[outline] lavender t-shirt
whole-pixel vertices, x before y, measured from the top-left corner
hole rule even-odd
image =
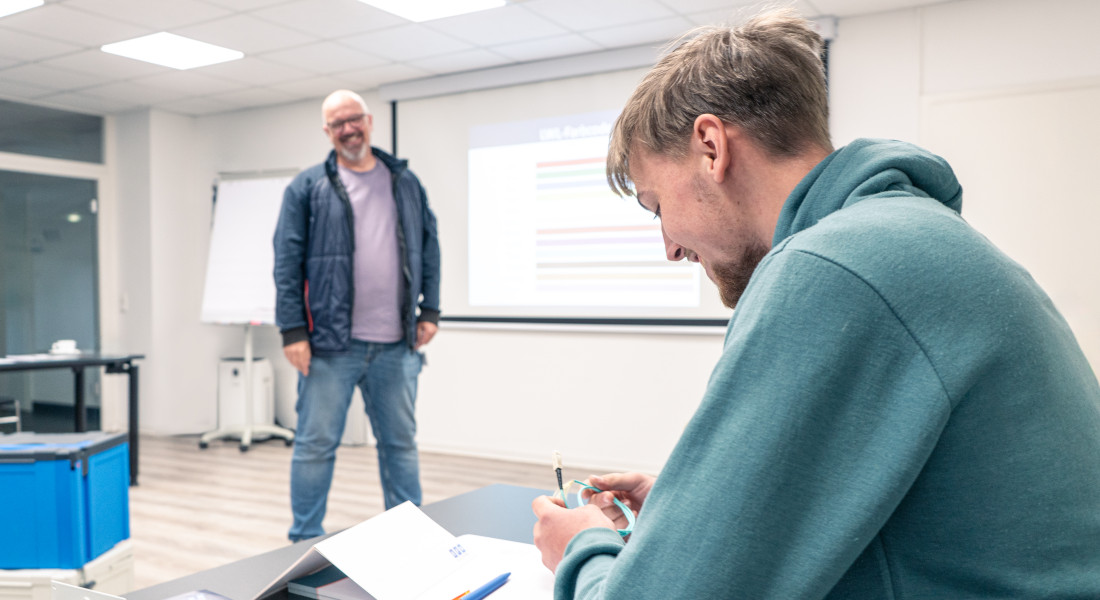
[[[400,302],[403,292],[404,281],[402,276],[397,235],[398,219],[393,195],[390,171],[381,161],[377,161],[370,171],[359,172],[338,166],[339,176],[347,191],[354,215],[355,231],[355,252],[353,257],[355,301],[352,314],[352,337],[364,341],[387,343],[399,341],[404,337],[401,324]]]

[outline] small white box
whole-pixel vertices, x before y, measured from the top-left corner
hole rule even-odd
[[[218,428],[224,430],[232,427],[245,425],[245,391],[244,360],[240,358],[225,358],[219,363],[218,386]],[[274,382],[271,361],[261,358],[254,358],[252,364],[252,403],[253,407],[252,422],[246,425],[274,425]]]
[[[122,541],[95,559],[85,564],[81,570],[82,578],[81,586],[90,589],[118,596],[122,596],[132,591],[134,583],[134,566],[133,553],[131,541],[127,539]]]
[[[16,569],[14,570],[0,570],[0,600],[52,600],[51,580],[80,586],[83,582],[81,569]]]
[[[131,541],[127,539],[118,543],[95,559],[87,563],[80,569],[34,569],[0,570],[0,600],[52,600],[51,581],[57,581],[114,595],[120,596],[132,591],[134,583],[133,568],[133,554]]]

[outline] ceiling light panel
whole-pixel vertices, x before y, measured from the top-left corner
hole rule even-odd
[[[41,6],[44,4],[44,0],[0,0],[0,18],[13,14]]]
[[[415,22],[421,22],[501,7],[506,4],[505,0],[421,0],[413,3],[406,0],[359,0],[377,8]]]
[[[241,52],[165,32],[153,34],[102,46],[101,50],[108,53],[181,70],[185,70],[240,59],[245,55]]]

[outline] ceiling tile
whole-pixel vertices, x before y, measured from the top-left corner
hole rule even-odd
[[[185,114],[205,114],[321,97],[338,88],[365,90],[391,83],[507,64],[522,63],[634,45],[658,47],[698,24],[738,23],[767,5],[790,5],[809,18],[826,12],[844,16],[924,5],[944,0],[514,0],[506,7],[417,24],[353,0],[48,0],[48,5],[0,20],[0,96],[27,101],[49,96],[57,104],[95,112],[112,112],[140,106],[160,107]],[[162,30],[245,52],[245,59],[181,72],[99,52],[100,45]]]
[[[474,49],[460,52],[444,54],[432,57],[411,61],[407,64],[436,73],[449,73],[474,70],[497,66],[511,62],[506,57],[487,50],[479,49]]]
[[[812,0],[812,4],[824,14],[841,17],[880,12],[884,12],[919,6],[941,3],[944,0],[879,0],[873,3],[869,3],[864,0]]]
[[[236,80],[212,77],[193,70],[187,71],[176,71],[134,80],[137,83],[172,92],[179,98],[184,98],[194,96],[219,94],[238,90],[248,87],[245,83]]]
[[[308,72],[325,74],[374,67],[389,61],[343,44],[326,41],[263,54],[263,58],[279,63],[289,65]]]
[[[458,39],[482,46],[488,46],[522,41],[534,38],[546,37],[568,33],[564,28],[528,10],[521,5],[510,5],[502,8],[435,20],[425,24],[433,29],[446,33]]]
[[[493,51],[518,61],[524,62],[581,53],[599,51],[602,47],[589,39],[577,34],[567,34],[569,35],[551,37],[499,45],[491,47]]]
[[[832,13],[820,10],[818,6],[819,2],[815,0],[811,2],[804,0],[789,0],[790,5],[802,16],[808,18],[812,18],[824,15],[831,15]],[[864,8],[863,12],[874,12],[879,4],[877,1],[863,1]],[[909,5],[915,2],[925,4],[930,3],[930,0],[905,0]],[[933,0],[937,2],[943,0]]]
[[[298,30],[326,39],[341,37],[348,35],[405,24],[406,20],[356,0],[297,0],[258,10],[252,13],[255,16],[289,28]]]
[[[671,40],[675,39],[693,27],[692,23],[683,17],[670,18],[584,32],[584,36],[606,47],[611,48],[644,45],[662,46]]]
[[[103,98],[81,93],[64,92],[40,98],[39,102],[59,108],[63,108],[97,114],[110,114],[124,112],[141,106],[128,100]]]
[[[79,46],[35,35],[26,34],[12,29],[7,29],[0,27],[0,56],[22,61],[32,61],[75,52],[80,50]]]
[[[47,87],[11,80],[4,79],[3,72],[0,72],[0,79],[3,79],[3,86],[0,92],[0,96],[7,99],[24,100],[31,99],[54,93],[56,91]]]
[[[202,67],[202,73],[216,77],[233,79],[246,84],[263,86],[311,76],[311,72],[294,67],[270,61],[263,57],[247,56],[243,59]]]
[[[403,61],[471,49],[471,45],[458,40],[443,33],[438,32],[419,24],[411,24],[368,33],[342,38],[341,43],[369,53],[395,61]]]
[[[249,88],[224,94],[212,95],[210,99],[242,107],[265,106],[290,102],[296,99],[293,95],[269,88]]]
[[[761,10],[761,5],[757,3],[735,3],[728,8],[713,10],[693,11],[683,10],[687,19],[696,25],[735,25],[749,18]],[[801,15],[807,18],[812,18],[823,14],[804,0],[794,1],[788,0],[784,4],[792,7]]]
[[[432,75],[432,73],[419,68],[404,64],[390,64],[361,71],[341,74],[340,77],[353,82],[348,88],[362,90],[374,88],[384,84],[399,81],[417,79]]]
[[[112,100],[123,102],[129,102],[136,106],[151,106],[179,99],[180,94],[171,90],[156,87],[136,81],[123,81],[98,86],[82,90],[83,94],[96,98]]]
[[[211,4],[235,11],[247,11],[259,9],[285,2],[287,0],[203,0]]]
[[[671,9],[681,14],[687,14],[708,11],[723,12],[728,16],[745,7],[755,7],[759,9],[766,5],[771,6],[778,3],[765,4],[758,0],[658,0]]]
[[[86,50],[77,53],[42,61],[40,64],[96,75],[101,78],[100,82],[118,79],[127,79],[167,72],[169,68],[96,50]]]
[[[240,103],[232,103],[203,96],[164,103],[158,107],[176,113],[193,116],[200,116],[225,112],[241,108]]]
[[[154,29],[159,31],[193,24],[229,15],[231,11],[208,3],[195,0],[152,1],[148,0],[67,0],[65,6],[121,21]]]
[[[3,19],[4,27],[15,28],[24,33],[32,34],[84,47],[97,47],[103,44],[119,41],[152,33],[148,28],[144,28],[57,4],[48,4],[41,7],[12,15]]]
[[[732,17],[733,13],[727,10],[718,10],[716,11],[705,11],[686,15],[685,18],[696,26],[719,25],[728,25],[737,20]]]
[[[354,83],[339,76],[319,76],[273,85],[273,88],[299,98],[323,98],[334,91],[354,87]]]
[[[601,0],[597,1],[587,0],[531,0],[523,4],[524,8],[567,28],[576,31],[585,31],[593,29],[600,29],[643,21],[672,17],[676,14],[668,8],[654,0]]]
[[[315,41],[314,37],[243,14],[178,29],[175,33],[249,54],[254,54],[296,46]]]
[[[102,81],[97,75],[42,65],[43,64],[26,64],[3,70],[0,75],[5,82],[12,81],[17,81],[47,88],[56,91],[70,90],[93,86]]]

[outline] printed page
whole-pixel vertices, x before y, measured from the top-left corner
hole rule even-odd
[[[410,502],[406,502],[319,543],[315,549],[352,580],[378,600],[408,600],[419,596],[453,574],[470,559],[470,554],[463,550],[457,539]]]
[[[459,571],[417,597],[417,600],[450,600],[465,592],[474,590],[504,573],[511,573],[507,582],[491,594],[490,600],[550,600],[553,596],[554,574],[542,564],[540,554],[535,545],[473,535],[464,535],[456,538],[471,558]]]

